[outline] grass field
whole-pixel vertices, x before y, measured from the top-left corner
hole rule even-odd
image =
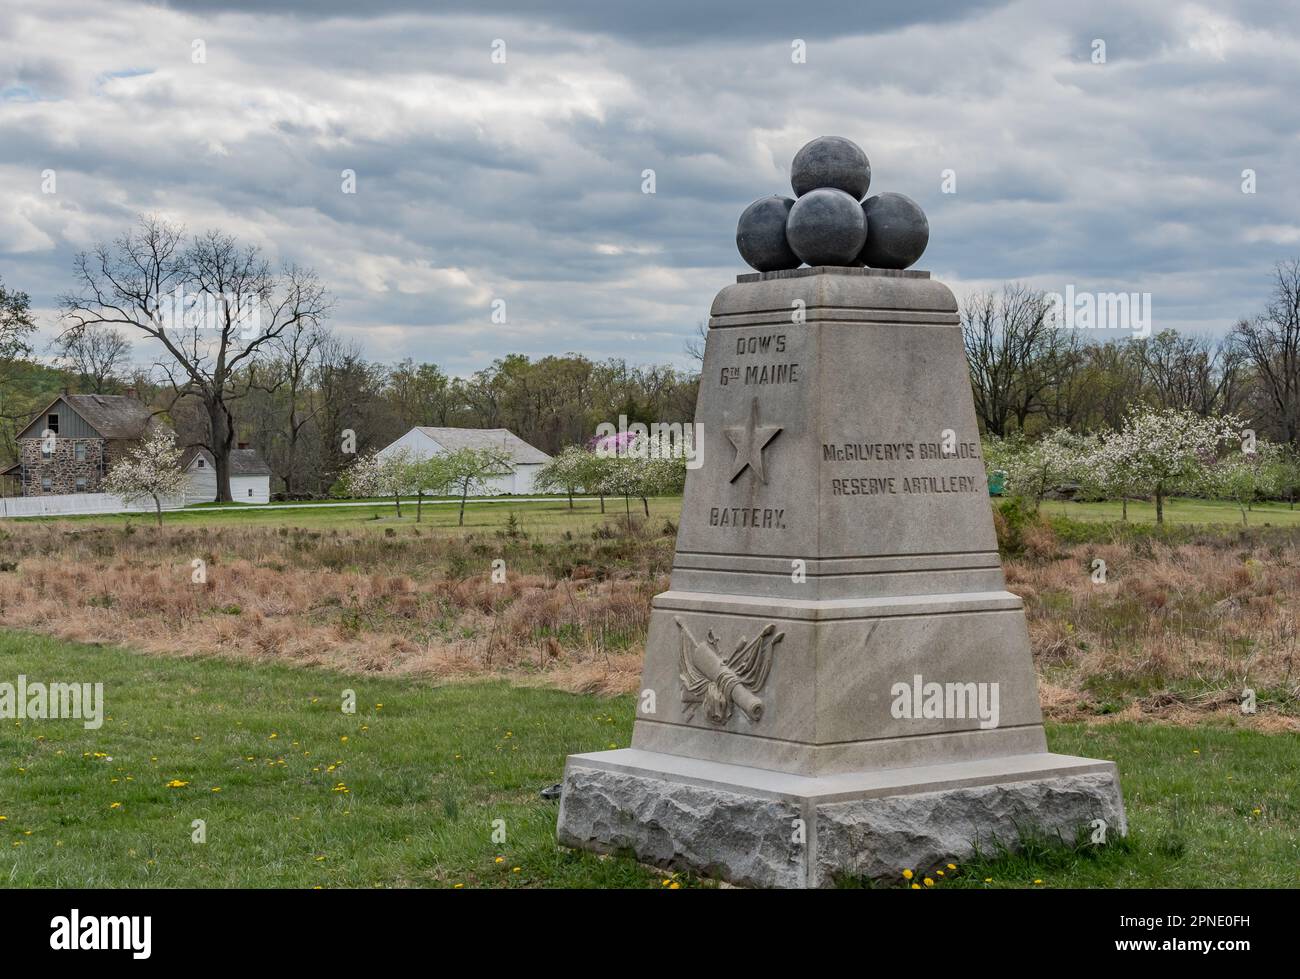
[[[633,698],[605,699],[491,683],[438,687],[426,681],[345,677],[327,672],[220,660],[147,657],[113,648],[68,644],[24,633],[0,632],[0,681],[103,681],[106,705],[103,728],[88,731],[76,720],[6,720],[0,726],[0,880],[9,886],[544,887],[696,887],[701,881],[649,870],[629,860],[565,851],[554,845],[555,804],[539,798],[539,789],[559,779],[566,753],[629,745]],[[963,866],[943,877],[923,867],[937,887],[1117,887],[1296,886],[1300,881],[1300,757],[1293,737],[1239,730],[1116,724],[1050,726],[1051,749],[1118,761],[1132,830],[1129,840]],[[340,711],[344,690],[356,690],[356,714]],[[198,819],[206,822],[206,842],[192,841]]]
[[[1173,526],[1242,525],[1242,513],[1235,503],[1188,498],[1171,498],[1164,502],[1165,523]],[[1067,501],[1046,500],[1042,504],[1042,512],[1049,516],[1060,516],[1088,522],[1120,522],[1123,517],[1123,505],[1117,501],[1079,503]],[[1286,503],[1264,503],[1256,505],[1246,513],[1246,525],[1253,527],[1300,527],[1300,509],[1292,509]],[[1130,501],[1128,505],[1128,521],[1138,524],[1154,524],[1156,519],[1154,502]]]
[[[297,527],[321,530],[355,527],[386,527],[417,523],[417,505],[414,499],[402,501],[400,517],[392,500],[352,501],[363,505],[341,507],[328,500],[269,507],[205,504],[163,513],[166,525]],[[630,509],[631,515],[645,517],[641,501],[606,498],[604,515],[597,500],[577,499],[572,507],[563,496],[539,502],[534,498],[498,498],[466,503],[465,529],[499,529],[512,513],[531,530],[556,533],[590,528],[594,520],[619,520]],[[1167,526],[1242,526],[1242,513],[1234,503],[1175,497],[1165,501],[1165,518]],[[1118,501],[1080,503],[1047,499],[1041,506],[1044,515],[1092,523],[1122,522],[1123,508]],[[1247,514],[1248,527],[1300,527],[1300,511],[1282,503],[1256,504]],[[21,523],[66,523],[115,527],[152,523],[156,517],[148,512],[122,515],[36,518],[24,518]],[[427,498],[422,509],[421,524],[435,530],[458,530],[459,501],[443,498]],[[651,521],[679,521],[681,496],[649,499]],[[1128,503],[1128,521],[1135,525],[1155,524],[1155,504],[1136,500]]]
[[[414,500],[402,502],[400,517],[392,500],[347,507],[329,506],[327,501],[282,507],[238,506],[234,509],[219,509],[214,505],[201,505],[163,513],[165,525],[216,527],[293,527],[316,530],[417,526],[417,507]],[[501,529],[513,512],[526,530],[558,534],[565,530],[590,529],[594,522],[623,520],[627,511],[623,498],[606,498],[604,516],[598,500],[576,500],[572,508],[564,497],[537,503],[502,499],[466,503],[464,531]],[[149,526],[157,521],[153,513],[26,518],[13,521],[13,525],[65,523],[75,526]],[[458,501],[432,502],[425,500],[419,526],[461,533]],[[678,520],[681,497],[651,498],[648,502],[652,521]],[[629,501],[632,516],[645,518],[640,499]]]

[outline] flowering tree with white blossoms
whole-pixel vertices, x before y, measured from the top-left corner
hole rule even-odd
[[[419,481],[408,450],[401,449],[381,458],[378,452],[373,452],[356,460],[342,476],[343,485],[349,495],[355,497],[394,497],[397,515],[401,518],[401,495],[412,494],[421,488],[412,484]]]
[[[1241,512],[1243,526],[1248,525],[1248,512],[1257,500],[1281,492],[1281,484],[1287,475],[1283,472],[1281,447],[1261,439],[1246,448],[1231,447],[1217,460],[1205,470],[1201,483],[1203,491],[1211,498],[1234,501]]]
[[[623,496],[628,517],[630,522],[630,498],[636,497],[641,499],[646,517],[649,517],[648,496],[679,493],[684,485],[687,460],[683,454],[674,450],[671,440],[663,436],[655,438],[639,434],[631,438],[614,453],[602,458],[600,489],[611,496]]]
[[[574,507],[574,492],[587,488],[588,482],[592,477],[592,468],[590,462],[593,454],[579,446],[572,445],[567,447],[540,468],[534,478],[534,488],[544,491],[567,492],[570,510]]]
[[[1203,478],[1206,467],[1221,456],[1225,443],[1239,444],[1244,425],[1237,416],[1204,417],[1191,411],[1175,409],[1154,409],[1147,406],[1135,406],[1129,410],[1121,430],[1107,434],[1096,458],[1113,481],[1108,485],[1113,493],[1151,495],[1155,498],[1157,524],[1163,524],[1164,497],[1175,491],[1193,486]]]
[[[1046,493],[1061,483],[1081,478],[1086,468],[1086,461],[1095,449],[1095,436],[1078,436],[1065,429],[1056,429],[1037,441],[1030,441],[1019,433],[1004,439],[991,439],[984,446],[986,468],[991,472],[997,471],[1004,474],[1004,494],[1028,501],[1036,512]]]
[[[181,464],[183,452],[176,444],[174,433],[159,424],[140,442],[126,453],[126,457],[111,469],[104,483],[105,491],[128,502],[147,497],[152,498],[155,504],[158,526],[162,526],[161,499],[182,493],[186,480]]]

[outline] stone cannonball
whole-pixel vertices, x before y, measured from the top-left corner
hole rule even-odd
[[[749,266],[761,272],[798,268],[800,259],[789,246],[786,235],[786,226],[789,213],[795,202],[789,198],[770,196],[755,201],[746,208],[739,220],[736,232],[736,245],[742,257]]]
[[[905,269],[920,258],[928,244],[929,230],[928,220],[919,205],[905,195],[894,193],[885,193],[868,198],[861,206],[865,215],[868,229],[865,244],[858,258],[868,266],[883,269]]]
[[[867,238],[867,221],[863,207],[849,194],[837,189],[824,187],[810,191],[799,198],[791,208],[786,228],[786,237],[795,254],[810,266],[826,265],[847,266],[854,264]]]
[[[815,139],[803,146],[795,156],[791,168],[791,179],[793,190],[800,197],[816,189],[826,187],[838,189],[853,197],[855,201],[861,201],[866,194],[871,181],[871,168],[866,154],[855,142],[842,137],[828,136]]]

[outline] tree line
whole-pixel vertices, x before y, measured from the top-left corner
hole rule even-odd
[[[1276,265],[1271,292],[1257,313],[1239,320],[1221,339],[1166,330],[1149,337],[1086,338],[1083,331],[1059,328],[1053,321],[1049,296],[1018,283],[968,296],[961,308],[961,323],[980,431],[997,439],[1020,433],[1031,438],[1059,428],[1079,433],[1121,429],[1131,405],[1190,412],[1200,416],[1237,415],[1246,419],[1261,436],[1295,447],[1300,436],[1300,258]]]
[[[535,359],[512,353],[467,377],[453,376],[437,364],[406,359],[394,365],[374,362],[328,326],[334,302],[311,269],[273,266],[260,249],[214,229],[193,236],[159,218],[145,217],[120,236],[76,257],[70,290],[62,297],[58,338],[48,351],[32,350],[35,327],[27,295],[0,287],[0,464],[15,460],[17,430],[62,388],[115,395],[132,389],[176,430],[180,447],[205,447],[218,462],[218,499],[228,499],[228,450],[243,442],[259,450],[274,472],[273,490],[290,497],[324,495],[355,460],[388,444],[415,425],[507,429],[551,455],[589,438],[600,422],[693,422],[698,375],[667,365],[639,366],[616,357],[597,362],[578,352]],[[1146,338],[1100,339],[1052,323],[1047,296],[1019,283],[969,296],[961,307],[961,325],[980,430],[996,440],[1019,435],[1033,440],[1058,429],[1081,433],[1121,429],[1131,405],[1190,412],[1201,417],[1240,416],[1267,440],[1295,447],[1300,436],[1300,259],[1277,264],[1271,293],[1256,314],[1238,321],[1221,340],[1166,331]],[[131,357],[143,341],[154,363],[136,366]],[[697,338],[686,346],[695,357],[703,355]]]

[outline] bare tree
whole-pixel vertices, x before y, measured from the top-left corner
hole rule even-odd
[[[989,433],[1001,438],[1007,434],[1013,419],[1022,430],[1029,414],[1042,409],[1044,393],[1054,384],[1064,359],[1077,345],[1047,320],[1048,304],[1044,294],[1017,283],[1005,285],[1000,295],[988,291],[971,295],[963,305],[961,316],[963,334],[977,414]]]
[[[701,320],[697,324],[696,331],[684,342],[684,352],[694,360],[703,363],[705,348],[709,330]]]
[[[251,383],[283,401],[283,426],[273,435],[272,442],[280,442],[283,451],[267,453],[272,465],[278,468],[286,496],[290,497],[299,490],[297,477],[300,469],[300,450],[306,430],[322,409],[322,401],[313,383],[318,365],[318,356],[330,339],[328,331],[314,320],[302,319],[287,327],[274,344],[274,358],[268,361],[262,370],[251,369]]]
[[[103,394],[117,385],[117,375],[126,365],[132,346],[126,334],[119,330],[101,326],[89,326],[84,329],[66,331],[53,341],[52,348],[59,360],[77,374],[83,386],[89,388],[91,393]]]
[[[164,348],[157,362],[178,397],[192,396],[202,402],[208,422],[207,447],[215,459],[218,501],[231,501],[229,455],[236,434],[231,402],[241,395],[236,380],[241,369],[256,363],[287,330],[301,323],[317,323],[329,313],[329,301],[314,272],[290,265],[275,273],[257,245],[241,245],[233,237],[212,229],[186,243],[184,230],[155,217],[142,217],[138,225],[109,245],[103,243],[76,258],[77,288],[61,300],[68,332],[76,333],[98,326],[124,326],[139,330]]]
[[[1293,259],[1276,265],[1274,290],[1264,312],[1253,319],[1240,321],[1231,334],[1233,342],[1253,371],[1260,412],[1274,427],[1281,441],[1297,446],[1300,433],[1300,259]]]
[[[1215,341],[1207,337],[1180,335],[1172,330],[1165,330],[1150,339],[1133,341],[1133,348],[1142,359],[1150,398],[1157,406],[1190,410],[1204,417],[1233,412],[1241,399],[1243,355],[1234,343],[1223,341]]]

